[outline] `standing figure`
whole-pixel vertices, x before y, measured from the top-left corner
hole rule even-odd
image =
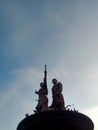
[[[62,91],[62,84],[61,83],[56,80],[58,79],[53,79],[52,81],[53,85],[52,90],[52,99],[53,97],[52,106],[51,104],[50,109],[51,107],[55,109],[56,110],[65,110],[65,105],[63,96]]]
[[[35,91],[36,95],[37,93],[39,97],[37,106],[36,107],[36,112],[40,112],[48,110],[48,101],[47,94],[48,96],[47,82],[47,77],[46,64],[45,66],[44,77],[44,81],[40,83],[40,87],[42,87],[38,90],[40,91]]]
[[[36,107],[36,111],[39,112],[46,111],[48,108],[48,104],[47,91],[44,87],[44,83],[42,81],[40,84],[41,89],[40,87],[39,91],[35,91],[36,95],[37,93],[39,97],[38,103]]]

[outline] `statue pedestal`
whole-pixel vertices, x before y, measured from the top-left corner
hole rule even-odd
[[[52,130],[92,130],[94,129],[94,125],[91,119],[87,116],[81,113],[80,113],[73,111],[65,111],[59,110],[55,111],[56,110],[52,111],[47,111],[34,114],[30,115],[25,118],[18,124],[17,129],[18,130],[42,130],[40,129],[45,130],[50,129],[50,130],[54,129]]]

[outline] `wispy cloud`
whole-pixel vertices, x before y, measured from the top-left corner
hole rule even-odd
[[[6,88],[1,94],[0,92],[0,98],[1,102],[0,107],[0,112],[1,110],[0,117],[1,117],[0,121],[2,120],[3,122],[1,126],[1,128],[4,127],[3,129],[6,130],[6,126],[10,124],[9,123],[11,124],[12,120],[14,120],[13,125],[8,127],[10,128],[8,129],[15,129],[16,122],[19,123],[19,121],[23,119],[24,118],[26,113],[28,113],[32,114],[35,107],[37,103],[35,100],[36,100],[37,96],[35,94],[35,90],[38,90],[39,88],[39,84],[41,79],[41,75],[39,70],[31,68],[26,68],[28,69],[16,70],[14,72],[13,71],[14,81],[10,82]],[[6,121],[5,119],[6,116]]]
[[[3,67],[3,72],[1,66],[1,69],[6,86],[2,90],[2,94],[0,91],[0,98],[1,102],[0,109],[2,113],[0,113],[2,121],[2,129],[6,130],[7,122],[11,122],[14,118],[13,125],[18,121],[20,121],[24,114],[28,112],[32,113],[33,109],[36,104],[35,100],[38,96],[34,94],[34,91],[39,89],[39,82],[42,81],[43,75],[43,70],[39,69],[43,64],[48,64],[48,72],[49,104],[51,104],[51,99],[52,78],[57,78],[63,85],[63,92],[65,99],[65,104],[74,104],[80,112],[86,109],[91,109],[98,105],[98,98],[97,94],[98,90],[98,83],[97,79],[98,75],[98,68],[97,70],[98,62],[98,50],[97,52],[98,44],[97,32],[98,28],[97,26],[98,20],[98,7],[97,9],[98,2],[93,2],[89,1],[60,1],[60,2],[56,0],[52,1],[37,1],[28,0],[28,2],[19,0],[15,1],[11,0],[8,1],[6,0],[1,2],[0,7],[0,14],[2,23],[0,25],[2,34],[0,48],[0,55],[1,63]],[[6,76],[6,70],[9,70],[8,74]],[[10,77],[9,82],[7,79],[8,75]],[[8,117],[5,122],[5,116]],[[3,82],[1,79],[0,86]],[[13,126],[10,126],[11,130]],[[95,118],[97,118],[94,113]],[[11,72],[12,75],[9,74]],[[36,68],[33,67],[36,66]]]

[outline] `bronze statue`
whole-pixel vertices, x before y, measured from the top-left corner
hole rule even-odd
[[[35,91],[36,95],[37,93],[39,97],[38,103],[36,107],[36,111],[34,112],[40,112],[48,110],[48,101],[47,94],[48,96],[47,82],[47,72],[46,68],[47,70],[46,66],[47,67],[45,64],[44,78],[43,82],[40,83],[40,87],[42,87],[38,90],[40,91]]]
[[[53,85],[52,90],[52,99],[53,97],[52,106],[51,104],[50,109],[53,108],[55,110],[65,110],[65,105],[63,96],[62,91],[62,84],[61,83],[56,80],[58,79],[53,79],[52,81]]]
[[[67,108],[66,106],[65,108],[64,97],[63,99],[62,88],[63,87],[62,83],[58,82],[57,79],[53,79],[52,81],[53,85],[52,90],[52,96],[53,100],[51,105],[52,106],[48,107],[48,101],[47,94],[48,96],[47,81],[47,66],[45,65],[44,77],[43,82],[40,83],[40,87],[42,87],[37,91],[35,91],[36,95],[37,93],[39,98],[38,101],[38,103],[36,107],[36,110],[33,112],[40,112],[50,110],[66,110]]]

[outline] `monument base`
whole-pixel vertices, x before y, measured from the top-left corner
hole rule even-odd
[[[55,111],[47,111],[34,114],[31,115],[25,118],[21,121],[17,127],[17,130],[37,130],[41,129],[44,130],[48,129],[53,130],[51,129],[62,130],[92,130],[94,129],[94,125],[91,119],[87,116],[81,113],[80,113],[73,111],[66,111],[59,110]]]

